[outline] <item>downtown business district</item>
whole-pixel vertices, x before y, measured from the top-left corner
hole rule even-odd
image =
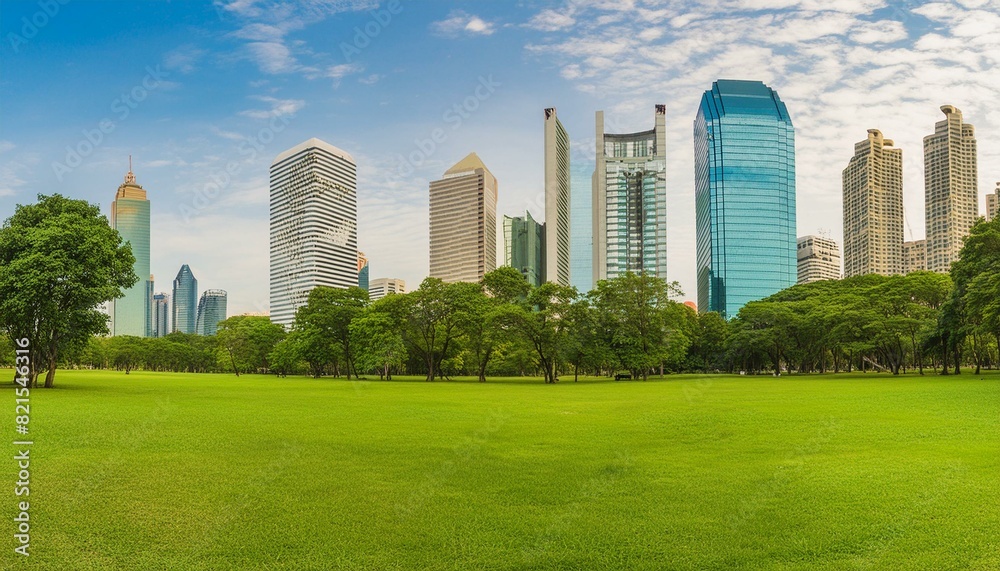
[[[789,112],[775,91],[759,81],[718,80],[704,93],[694,123],[697,266],[697,303],[695,308],[733,318],[745,303],[759,300],[795,284],[842,277],[839,246],[826,236],[796,236],[795,152],[794,131]],[[635,133],[605,133],[603,111],[596,112],[596,161],[588,189],[570,164],[570,138],[552,107],[544,110],[544,221],[504,215],[504,264],[516,268],[533,286],[550,281],[588,291],[598,281],[632,272],[667,279],[665,105],[654,106],[654,129]],[[868,274],[895,275],[921,270],[948,272],[978,214],[978,182],[975,133],[958,108],[943,105],[944,117],[924,139],[926,239],[904,242],[902,152],[878,130],[870,129],[843,172],[843,277]],[[313,287],[363,287],[373,300],[407,290],[403,280],[392,278],[369,279],[368,259],[357,248],[357,165],[350,154],[315,137],[277,155],[270,169],[270,320],[289,328]],[[206,290],[196,305],[198,283],[187,264],[178,271],[171,295],[155,292],[149,266],[149,201],[130,169],[112,204],[111,223],[134,249],[136,275],[149,276],[110,303],[111,335],[163,336],[172,331],[211,335],[226,316],[226,291]],[[429,185],[429,276],[449,282],[477,282],[497,267],[497,179],[473,151]],[[589,224],[579,222],[570,200],[590,191]],[[997,216],[1000,183],[986,198],[986,219]]]

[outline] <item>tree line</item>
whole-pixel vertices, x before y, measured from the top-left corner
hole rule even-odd
[[[894,276],[871,275],[797,285],[743,307],[730,322],[711,312],[699,313],[671,299],[682,295],[677,284],[644,275],[629,274],[600,282],[588,293],[553,283],[531,286],[518,271],[505,266],[487,274],[480,283],[447,283],[427,277],[415,291],[370,301],[365,290],[318,287],[311,291],[289,331],[261,316],[234,316],[220,323],[216,337],[172,333],[163,338],[107,337],[106,319],[96,309],[99,302],[117,296],[135,281],[129,248],[93,206],[56,196],[19,209],[0,231],[0,322],[7,340],[0,343],[0,365],[14,361],[10,340],[31,335],[49,386],[56,366],[166,371],[252,373],[391,379],[393,375],[420,375],[429,381],[467,374],[483,381],[496,376],[540,376],[547,384],[582,374],[639,378],[676,372],[810,373],[861,370],[898,374],[909,370],[959,373],[963,366],[997,368],[1000,358],[1000,220],[976,223],[949,275],[925,272]],[[98,261],[110,267],[90,273]]]

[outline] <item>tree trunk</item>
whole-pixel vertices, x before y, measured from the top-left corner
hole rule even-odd
[[[44,388],[52,388],[54,384],[54,378],[56,370],[56,358],[54,354],[49,360],[47,374],[44,383]]]

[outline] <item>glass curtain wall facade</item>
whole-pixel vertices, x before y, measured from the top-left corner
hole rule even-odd
[[[124,291],[123,297],[111,301],[111,334],[149,337],[153,336],[153,317],[152,310],[153,284],[150,272],[150,204],[145,190],[138,184],[131,169],[126,175],[124,182],[118,189],[111,207],[111,226],[118,231],[124,241],[130,244],[135,261],[133,268],[140,281]]]
[[[170,303],[168,294],[164,293],[157,293],[153,295],[154,311],[153,337],[164,337],[170,332],[169,325]]]
[[[195,333],[196,321],[197,293],[197,281],[188,265],[183,264],[173,282],[172,299],[173,309],[171,323],[172,331],[190,334]]]
[[[369,261],[363,252],[358,251],[358,286],[362,289],[369,291],[370,272],[369,267]]]
[[[591,262],[593,246],[592,205],[590,196],[592,191],[592,179],[594,167],[593,163],[589,160],[585,162],[577,161],[571,165],[571,248],[570,255],[571,285],[575,287],[583,294],[593,289],[593,267]]]
[[[545,118],[544,131],[544,160],[545,204],[544,223],[546,235],[544,246],[545,250],[544,281],[570,286],[571,272],[570,263],[571,234],[570,213],[571,207],[570,140],[567,132],[557,117],[556,108],[545,108],[544,113]]]
[[[515,268],[523,274],[528,282],[534,286],[539,286],[546,281],[545,253],[546,249],[546,224],[540,224],[533,219],[528,211],[524,217],[514,217],[504,216],[505,260],[505,265]]]
[[[227,292],[223,290],[206,290],[199,301],[197,312],[196,332],[200,335],[210,336],[216,334],[218,323],[226,319],[227,307]]]
[[[794,129],[785,105],[775,91],[758,81],[718,80],[703,96],[694,125],[698,306],[701,312],[716,311],[729,320],[748,302],[761,299],[795,284],[797,279]]]

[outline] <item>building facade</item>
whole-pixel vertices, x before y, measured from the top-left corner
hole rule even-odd
[[[546,248],[547,240],[550,236],[547,231],[547,224],[540,224],[533,219],[529,211],[522,217],[514,217],[504,216],[505,260],[505,265],[515,268],[522,273],[530,284],[537,287],[546,281]]]
[[[997,186],[993,193],[986,195],[986,215],[985,213],[986,220],[993,220],[1000,216],[1000,182],[997,182]]]
[[[570,140],[567,132],[557,117],[555,108],[545,108],[544,113],[544,157],[545,209],[544,276],[541,280],[570,286],[571,262],[571,182],[570,159]]]
[[[797,241],[797,283],[801,284],[824,280],[836,280],[841,278],[841,257],[837,243],[833,240],[823,236],[810,235],[799,237]]]
[[[917,240],[915,241],[908,241],[903,243],[902,251],[903,263],[903,273],[908,274],[915,271],[927,271],[926,254],[926,240]]]
[[[350,154],[314,137],[278,155],[270,166],[270,314],[272,322],[288,327],[292,326],[297,308],[306,303],[309,292],[317,286],[344,288],[359,285],[357,238],[357,210],[356,163]]]
[[[430,230],[429,275],[447,282],[479,282],[486,273],[496,269],[497,247],[496,243],[497,225],[496,213],[497,197],[497,180],[475,153],[471,153],[445,172],[442,179],[430,182],[430,201],[429,220]]]
[[[764,298],[797,282],[797,256],[794,129],[786,107],[775,91],[759,81],[718,80],[703,96],[694,124],[698,308],[701,312],[716,311],[729,320],[747,302]]]
[[[195,333],[196,328],[197,290],[197,281],[188,265],[184,263],[178,272],[173,282],[172,297],[172,316],[171,323],[172,331],[176,331],[189,334]]]
[[[665,105],[655,105],[654,128],[648,131],[625,134],[605,134],[603,110],[596,112],[596,158],[592,186],[593,243],[592,268],[594,282],[614,278],[629,272],[667,278],[666,191],[666,162]]]
[[[369,275],[370,277],[369,261],[363,252],[358,251],[358,287],[367,291],[369,288]]]
[[[586,293],[593,288],[593,267],[591,262],[593,253],[592,188],[592,182],[594,169],[593,163],[589,160],[585,162],[576,161],[571,164],[571,244],[570,261],[571,285],[575,287],[582,293]]]
[[[893,147],[893,140],[885,139],[878,129],[870,129],[866,140],[855,144],[855,153],[842,173],[843,195],[844,277],[869,274],[894,275],[905,272],[902,248],[904,235],[902,150]]]
[[[227,316],[227,292],[223,290],[213,289],[204,291],[198,303],[197,313],[196,332],[200,335],[210,336],[216,334],[218,323],[225,320]]]
[[[406,293],[406,286],[404,280],[396,278],[377,278],[370,281],[369,297],[371,301],[375,301],[384,297],[390,294],[401,294]]]
[[[964,122],[961,111],[953,106],[945,105],[940,108],[946,119],[935,123],[935,133],[923,138],[924,153],[926,253],[927,267],[930,271],[948,272],[953,261],[957,259],[965,238],[973,225],[978,214],[977,144],[973,125]]]
[[[156,293],[153,297],[153,312],[154,316],[153,333],[153,337],[164,337],[171,331],[169,322],[170,312],[170,296],[166,293]]]
[[[150,203],[147,197],[147,192],[138,184],[132,171],[130,157],[130,169],[119,187],[111,207],[110,225],[119,232],[123,241],[129,243],[135,260],[133,266],[134,272],[140,279],[137,283],[124,291],[123,296],[110,302],[111,335],[128,335],[142,337],[149,337],[153,335],[153,281],[150,271]]]

